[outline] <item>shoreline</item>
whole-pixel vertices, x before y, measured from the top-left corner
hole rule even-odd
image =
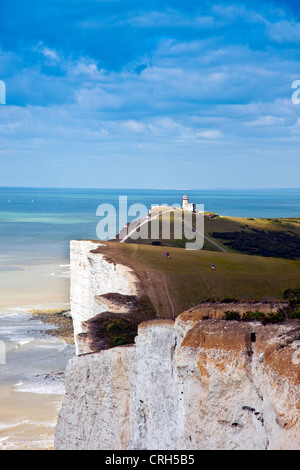
[[[61,339],[70,344],[74,344],[74,331],[72,318],[70,314],[70,309],[59,309],[45,308],[43,309],[33,309],[28,311],[28,315],[30,316],[29,320],[35,319],[36,317],[44,323],[54,326],[54,328],[50,328],[44,331],[43,334],[55,337]]]
[[[0,365],[1,376],[0,387],[0,401],[5,404],[0,411],[0,450],[52,450],[54,445],[55,428],[59,411],[64,397],[64,379],[67,362],[74,356],[75,349],[73,344],[69,327],[71,319],[63,318],[59,322],[59,313],[67,309],[54,309],[45,304],[43,309],[39,304],[39,310],[33,311],[25,307],[21,309],[10,307],[10,313],[0,315],[0,321],[1,333],[5,332],[7,336],[2,336],[7,348],[5,365]]]
[[[0,410],[0,450],[53,450],[56,421],[64,395],[64,376],[68,360],[74,356],[74,347],[72,339],[71,319],[63,316],[61,312],[67,313],[70,307],[69,280],[69,260],[63,257],[47,258],[21,259],[17,256],[1,255],[4,269],[0,271],[0,339],[5,345],[5,364],[1,364],[0,399],[4,406]]]

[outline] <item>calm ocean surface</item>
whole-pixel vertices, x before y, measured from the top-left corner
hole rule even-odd
[[[118,213],[119,196],[127,196],[128,207],[134,204],[144,204],[149,210],[152,204],[181,204],[181,200],[184,190],[151,190],[97,189],[62,189],[18,188],[0,187],[0,255],[17,257],[21,260],[28,258],[42,257],[67,258],[69,250],[69,243],[70,239],[87,238],[97,239],[96,228],[100,218],[96,213],[97,207],[102,204],[113,204]],[[260,217],[264,218],[283,217],[300,217],[300,188],[296,189],[262,190],[195,190],[187,191],[191,202],[198,204],[204,204],[204,209],[224,215],[240,217]]]

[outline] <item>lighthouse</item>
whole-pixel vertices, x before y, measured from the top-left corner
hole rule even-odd
[[[189,198],[187,194],[184,194],[182,198],[182,209],[191,212],[195,212],[195,204],[193,203],[189,203]]]
[[[189,198],[187,194],[185,194],[184,196],[183,194],[182,201],[182,209],[185,209],[186,207],[189,203]]]

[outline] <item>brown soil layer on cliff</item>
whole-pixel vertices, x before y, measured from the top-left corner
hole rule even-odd
[[[300,261],[244,255],[233,253],[221,253],[203,250],[188,250],[177,248],[169,248],[170,258],[166,260],[163,255],[164,248],[157,246],[142,245],[129,243],[105,242],[105,245],[99,246],[92,252],[103,254],[108,261],[130,267],[139,280],[141,287],[145,294],[150,299],[159,318],[174,318],[182,312],[210,299],[217,301],[232,299],[245,302],[264,301],[281,301],[285,289],[298,287],[300,274]]]
[[[244,351],[251,346],[251,331],[254,329],[248,324],[243,324],[233,321],[209,320],[210,321],[197,322],[193,328],[189,330],[180,346],[183,347],[191,347],[196,348],[200,347],[206,349],[206,350],[213,349],[225,351]]]
[[[268,325],[257,328],[256,333],[256,342],[255,344],[256,350],[259,354],[263,355],[266,366],[271,368],[281,377],[286,377],[297,385],[298,400],[298,404],[300,408],[299,395],[300,373],[300,339],[299,320],[294,320],[280,325]]]
[[[45,333],[51,336],[57,337],[67,342],[73,344],[74,342],[74,334],[72,318],[71,318],[69,310],[44,309],[46,310],[32,310],[29,312],[33,317],[38,316],[40,320],[46,323],[55,327],[47,329]]]
[[[187,333],[180,347],[198,349],[198,365],[203,373],[204,368],[205,356],[213,349],[216,353],[216,364],[221,364],[220,358],[225,358],[225,364],[229,359],[233,352],[243,354],[246,361],[251,363],[253,353],[260,357],[261,363],[274,372],[280,377],[287,377],[292,384],[292,382],[298,386],[300,382],[300,357],[299,320],[295,320],[275,325],[267,325],[263,326],[258,323],[243,323],[235,321],[216,320],[200,321],[196,322],[197,319],[194,319],[196,323]]]
[[[242,320],[248,314],[253,313],[252,318],[254,320],[259,318],[268,317],[268,315],[276,313],[280,309],[284,309],[288,307],[288,302],[272,301],[274,302],[225,302],[221,303],[217,302],[207,302],[200,304],[195,307],[184,312],[180,315],[181,321],[192,321],[194,322],[209,319],[226,319],[228,313],[237,313]]]

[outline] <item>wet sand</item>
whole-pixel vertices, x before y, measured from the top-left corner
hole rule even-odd
[[[52,395],[20,392],[12,390],[10,386],[6,386],[0,385],[0,400],[5,406],[1,406],[0,413],[0,450],[49,450],[53,449],[54,435],[56,420],[61,404],[61,395]]]
[[[66,324],[57,320],[55,312],[69,309],[69,266],[66,260],[49,261],[39,260],[32,263],[21,263],[1,256],[0,261],[0,338],[6,349],[5,364],[0,364],[0,450],[30,450],[53,449],[56,419],[62,402],[64,390],[63,376],[68,359],[74,355],[74,347],[63,333],[63,328],[67,328]],[[38,312],[45,312],[45,316],[39,316]],[[70,339],[70,329],[68,335]]]

